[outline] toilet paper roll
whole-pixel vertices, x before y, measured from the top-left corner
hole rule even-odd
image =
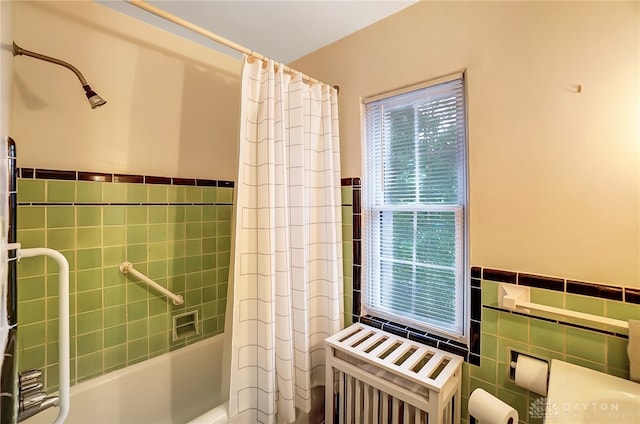
[[[473,391],[469,399],[468,406],[469,413],[482,424],[518,424],[518,412],[510,406],[482,389],[477,388]]]
[[[548,370],[548,363],[545,361],[537,359],[522,354],[518,355],[515,370],[515,383],[519,386],[534,392],[543,396],[547,396]]]

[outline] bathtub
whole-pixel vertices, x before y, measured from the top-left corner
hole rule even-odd
[[[136,423],[171,424],[186,423],[191,421],[199,423],[218,424],[226,423],[226,393],[221,393],[221,386],[224,338],[221,334],[186,347],[76,385],[71,388],[70,411],[65,423],[69,424],[106,423]],[[25,421],[26,424],[44,423],[49,424],[53,422],[58,413],[58,408],[50,408]]]

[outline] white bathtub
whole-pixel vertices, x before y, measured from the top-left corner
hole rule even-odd
[[[204,414],[211,418],[207,422],[198,418],[197,423],[226,423],[226,394],[221,393],[221,386],[224,338],[223,333],[186,347],[71,387],[70,410],[66,424],[106,423],[130,423],[177,424],[186,423]],[[23,422],[28,424],[53,422],[58,413],[58,408],[51,408]]]

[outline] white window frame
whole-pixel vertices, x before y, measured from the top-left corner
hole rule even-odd
[[[375,290],[381,284],[372,284],[369,280],[373,278],[372,271],[368,265],[371,253],[370,242],[367,228],[363,228],[362,235],[362,263],[363,269],[361,315],[369,315],[385,319],[395,323],[418,329],[469,345],[470,317],[470,298],[471,294],[470,283],[469,244],[469,194],[468,161],[468,123],[467,119],[468,99],[466,85],[466,69],[416,84],[362,99],[361,109],[362,123],[362,152],[363,180],[362,226],[370,225],[369,214],[387,209],[413,211],[455,211],[458,207],[451,205],[431,205],[427,207],[421,204],[397,207],[371,206],[367,192],[368,182],[368,173],[367,128],[365,121],[365,106],[370,103],[460,79],[462,79],[464,111],[464,149],[463,160],[464,202],[461,213],[463,222],[460,229],[463,233],[463,245],[456,257],[456,280],[461,279],[461,292],[463,299],[456,303],[457,307],[457,312],[461,330],[457,332],[426,322],[418,322],[390,312],[377,309],[368,303],[367,294],[369,290]]]

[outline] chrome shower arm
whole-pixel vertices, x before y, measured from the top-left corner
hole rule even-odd
[[[38,59],[59,65],[65,67],[73,72],[81,82],[83,86],[88,85],[87,81],[78,69],[72,65],[64,61],[48,56],[24,49],[19,46],[13,41],[13,56],[22,55],[29,56]]]

